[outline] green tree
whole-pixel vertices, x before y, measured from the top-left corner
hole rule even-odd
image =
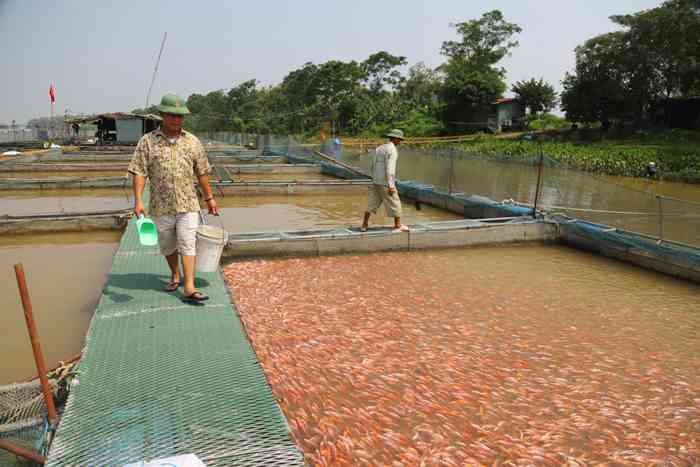
[[[157,105],[151,105],[147,108],[137,108],[133,110],[132,109],[132,113],[139,115],[153,114],[157,115],[159,111],[158,110]]]
[[[398,91],[402,101],[409,103],[412,107],[417,108],[424,112],[430,113],[436,111],[438,107],[438,96],[442,85],[442,81],[438,72],[426,66],[423,62],[419,62],[408,70],[408,75],[399,86]]]
[[[640,126],[654,102],[669,97],[691,96],[700,91],[700,3],[696,0],[668,0],[659,7],[628,15],[612,16],[611,21],[622,26],[622,30],[594,37],[576,49],[576,67],[574,73],[567,73],[563,82],[562,105],[569,119],[586,122],[599,121],[606,130],[614,119],[634,121]]]
[[[330,120],[336,130],[344,126],[351,118],[347,110],[353,108],[352,101],[361,90],[361,83],[366,75],[361,65],[354,61],[348,62],[334,60],[318,65],[309,62],[299,69],[292,72],[285,77],[282,83],[282,90],[292,109],[298,110],[301,117],[299,122],[303,128],[317,127],[321,120]]]
[[[455,24],[460,40],[443,42],[441,52],[449,60],[439,68],[445,76],[441,94],[444,104],[443,118],[448,126],[450,122],[461,121],[469,121],[474,115],[490,105],[506,91],[505,70],[497,65],[519,43],[512,37],[523,30],[516,24],[507,22],[500,11],[494,10],[484,14],[480,19]]]
[[[518,81],[512,86],[512,90],[516,95],[518,100],[522,102],[530,111],[535,118],[541,112],[550,112],[557,104],[557,94],[553,86],[542,79],[536,80],[534,78],[526,81]]]
[[[602,35],[587,41],[583,46],[576,47],[576,65],[574,73],[567,73],[562,83],[564,88],[561,97],[562,107],[569,121],[588,123],[600,122],[605,131],[609,128],[613,119],[623,117],[626,112],[628,95],[626,70],[621,66],[627,49],[624,32],[616,32]]]
[[[369,56],[368,59],[361,63],[361,68],[364,74],[363,80],[371,91],[376,94],[389,88],[391,90],[397,88],[403,80],[401,73],[397,68],[407,64],[406,58],[402,56],[394,56],[385,51],[381,51]]]
[[[195,94],[190,95],[187,100],[187,104],[188,108],[192,114],[186,120],[186,127],[194,131],[216,131],[229,129],[228,124],[231,117],[229,110],[228,101],[224,90],[211,91],[205,95]]]
[[[658,80],[659,91],[667,97],[691,95],[700,91],[700,3],[696,0],[671,0],[664,2],[661,6],[629,15],[621,15],[610,17],[613,21],[626,29],[632,56],[635,61],[644,60],[651,69],[648,76],[644,77],[648,80]]]

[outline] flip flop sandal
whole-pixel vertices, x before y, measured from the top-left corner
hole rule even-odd
[[[210,299],[209,298],[208,296],[198,291],[196,291],[191,294],[184,297],[183,296],[183,301],[191,303],[200,303]]]
[[[366,227],[360,227],[360,232],[367,232],[368,228]]]
[[[172,292],[176,291],[179,287],[180,285],[180,281],[171,281],[163,287],[163,290],[167,292]]]

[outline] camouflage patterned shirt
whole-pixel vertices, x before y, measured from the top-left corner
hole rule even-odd
[[[209,174],[212,170],[203,147],[197,137],[190,133],[183,130],[172,144],[160,128],[143,136],[138,143],[128,169],[129,173],[146,177],[150,180],[150,195],[149,214],[153,216],[191,212],[197,212],[200,208],[194,184],[196,177]]]

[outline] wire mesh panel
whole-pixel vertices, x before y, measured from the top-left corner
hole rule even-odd
[[[30,382],[13,384],[0,387],[0,433],[7,433],[29,427],[41,425],[45,418],[46,408],[40,380]],[[49,387],[55,396],[58,387],[54,380],[49,380]]]
[[[667,197],[658,196],[657,200],[659,208],[659,238],[663,240],[669,240],[697,247],[700,247],[700,203],[689,202]]]
[[[540,207],[551,212],[565,213],[569,216],[645,235],[658,240],[679,242],[700,248],[700,203],[661,196],[656,192],[664,188],[657,181],[594,175],[569,168],[562,164],[557,164],[545,169],[544,186]],[[547,187],[551,188],[551,194],[546,192]]]

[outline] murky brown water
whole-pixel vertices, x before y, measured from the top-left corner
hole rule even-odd
[[[218,204],[222,211],[222,222],[227,231],[237,233],[250,232],[332,228],[354,226],[359,226],[367,204],[367,195],[343,193],[345,194],[315,194],[287,196],[283,195],[232,196],[218,197]],[[404,216],[401,221],[407,224],[428,221],[450,220],[460,218],[458,215],[427,206],[422,206],[418,211],[412,203],[403,203]],[[385,217],[385,211],[381,207],[379,212],[370,220],[375,224],[391,224],[394,219]],[[219,220],[209,217],[208,223],[218,224]]]
[[[700,464],[700,287],[564,247],[521,246],[284,260],[240,262],[226,268],[243,321],[271,385],[290,424],[294,438],[312,465],[406,465],[696,465]]]
[[[596,176],[558,166],[546,167],[543,173],[543,186],[538,206],[550,208],[574,217],[690,244],[700,247],[700,185],[667,182],[625,177]],[[414,180],[446,189],[451,186],[452,191],[485,196],[497,201],[510,200],[533,204],[535,200],[538,168],[522,164],[501,162],[473,157],[456,158],[452,163],[448,157],[439,157],[430,152],[399,148],[398,177],[404,180]],[[342,156],[348,162],[366,169],[369,163],[369,154],[346,153]],[[680,202],[668,199],[658,200],[656,195],[682,199],[688,202]]]
[[[22,215],[49,214],[65,212],[101,211],[106,210],[127,209],[133,206],[133,199],[131,187],[126,185],[125,189],[68,189],[46,190],[26,190],[0,191],[0,198],[3,202],[0,206],[0,215]]]
[[[0,236],[0,311],[0,356],[0,384],[14,382],[36,375],[32,351],[26,328],[13,265],[21,262],[24,268],[42,347],[48,368],[54,365],[60,360],[68,358],[80,352],[88,325],[110,268],[113,256],[118,246],[121,232],[99,232],[95,233]]]
[[[74,178],[89,179],[109,177],[118,177],[127,175],[124,169],[123,171],[102,171],[98,172],[86,171],[64,171],[36,172],[32,171],[28,172],[0,172],[0,179],[55,179]]]

